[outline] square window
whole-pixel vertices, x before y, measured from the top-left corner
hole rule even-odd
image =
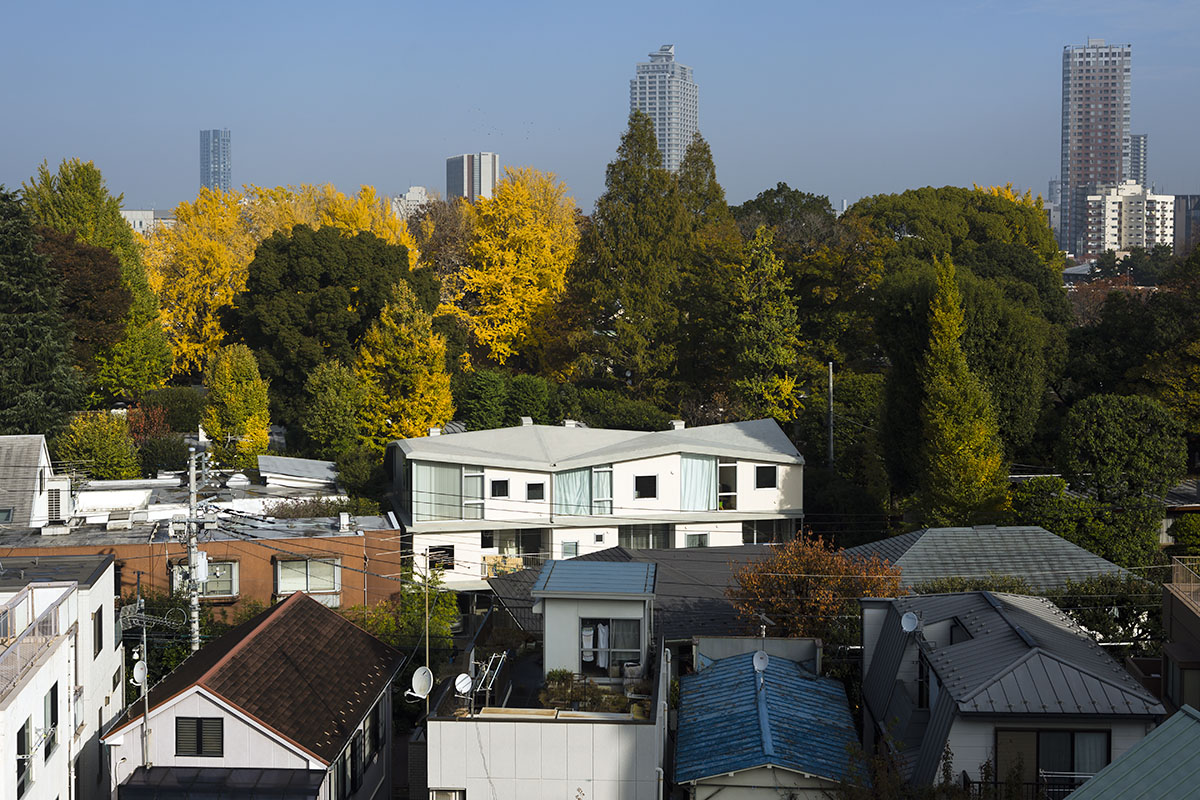
[[[636,499],[652,499],[657,497],[657,475],[651,475],[649,476],[635,476],[634,481],[634,494]]]
[[[491,483],[491,497],[496,498],[507,498],[509,495],[509,480],[493,480]]]
[[[562,547],[562,558],[573,558],[578,556],[578,542],[574,541],[569,542],[563,542]]]
[[[223,722],[222,718],[177,717],[175,721],[176,735],[176,755],[198,757],[223,757]]]
[[[495,531],[481,531],[480,538],[480,545],[482,549],[489,549],[495,547]]]
[[[757,489],[773,488],[777,488],[778,477],[777,474],[778,469],[776,465],[761,465],[755,467],[755,485]]]
[[[526,499],[529,501],[541,501],[545,499],[545,483],[530,483],[526,485]]]
[[[594,542],[598,544],[604,543],[605,539],[605,535],[602,533],[596,533],[594,538]]]

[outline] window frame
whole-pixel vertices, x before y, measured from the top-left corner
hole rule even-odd
[[[175,718],[175,756],[191,758],[224,758],[224,719],[220,717],[202,717],[180,716]],[[182,750],[180,732],[183,725],[194,725],[195,752],[187,752]],[[214,727],[216,739],[214,748],[212,739],[214,732]],[[218,752],[210,752],[215,748]]]
[[[562,558],[564,559],[577,557],[579,554],[578,549],[579,545],[579,541],[564,541],[562,544]],[[572,552],[568,553],[568,547],[572,547]]]
[[[93,659],[98,658],[103,651],[103,613],[104,609],[100,608],[93,612],[92,616],[93,638]]]
[[[580,674],[589,674],[584,668],[585,664],[596,664],[601,652],[608,653],[608,665],[604,668],[595,667],[594,669],[605,669],[605,675],[611,676],[611,669],[615,666],[623,668],[624,664],[636,660],[628,658],[617,658],[614,653],[631,654],[634,650],[612,647],[614,622],[635,622],[638,626],[638,645],[636,663],[644,664],[646,656],[646,620],[642,617],[582,617],[578,618],[578,628],[576,637],[579,669]],[[608,647],[600,648],[595,633],[593,640],[593,647],[584,649],[582,636],[584,627],[594,627],[600,624],[606,624],[610,632]],[[590,652],[594,655],[592,661],[585,661],[584,652]]]
[[[461,468],[461,496],[462,502],[461,519],[468,520],[485,519],[485,510],[484,486],[486,479],[483,466],[464,465]],[[469,482],[473,482],[478,479],[478,494],[472,490],[469,494],[468,489]]]
[[[213,575],[214,571],[222,567],[228,567],[230,571],[230,582],[231,592],[212,592],[207,587],[212,583],[212,579],[200,585],[199,594],[200,598],[212,600],[234,599],[240,596],[240,562],[234,558],[230,560],[209,561],[209,575]],[[187,563],[182,561],[173,565],[171,576],[173,592],[180,592],[186,589],[182,575],[186,571]]]
[[[34,784],[33,757],[33,746],[32,717],[28,717],[16,732],[16,798],[22,798]]]
[[[444,571],[453,571],[456,565],[455,556],[455,545],[437,545],[426,548],[426,569],[440,569]]]
[[[312,595],[332,596],[340,593],[342,589],[341,558],[278,559],[275,562],[275,594],[281,596],[289,596],[297,592],[302,592]],[[311,563],[321,563],[330,564],[334,567],[333,578],[334,587],[331,591],[327,589],[317,590],[312,589]],[[305,587],[300,589],[284,589],[281,584],[282,574],[285,564],[297,564],[304,563],[304,579]]]
[[[59,705],[58,701],[59,683],[56,681],[44,697],[44,717],[43,721],[46,739],[43,748],[43,763],[49,760],[57,748],[58,743]]]
[[[775,464],[757,464],[755,467],[755,489],[760,490],[779,489],[779,465]],[[762,478],[765,470],[770,470],[771,482],[768,486],[762,482]]]
[[[718,457],[717,462],[717,511],[732,511],[737,510],[738,480],[737,470],[739,465],[736,459]],[[722,474],[728,474],[732,471],[732,482],[727,490],[722,479]]]
[[[533,502],[544,502],[546,498],[545,485],[545,481],[539,482],[526,483],[526,501]],[[536,486],[537,497],[534,496],[534,490]]]
[[[509,479],[493,479],[489,481],[489,498],[509,499],[510,494]]]
[[[709,532],[685,532],[685,548],[705,548],[709,546]]]
[[[633,475],[634,485],[633,496],[635,500],[658,499],[658,474],[650,475]],[[653,481],[652,488],[646,489],[644,481]]]

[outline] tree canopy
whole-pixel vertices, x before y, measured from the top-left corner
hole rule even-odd
[[[245,345],[235,344],[215,350],[209,360],[205,374],[205,384],[208,390],[201,423],[212,444],[212,452],[219,466],[241,469],[257,469],[257,456],[267,451],[269,436],[268,383],[261,378],[253,353]]]

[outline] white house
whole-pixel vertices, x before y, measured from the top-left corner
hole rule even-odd
[[[7,765],[0,775],[0,797],[27,800],[107,797],[109,793],[99,741],[100,730],[123,709],[123,650],[115,627],[114,596],[115,578],[113,556],[61,556],[36,558],[5,558],[0,566],[0,749]]]
[[[45,438],[40,435],[0,435],[0,524],[25,528],[42,528],[49,533],[66,524],[72,515],[70,479],[66,476],[55,476]]]
[[[803,515],[803,458],[773,419],[686,428],[678,420],[670,430],[654,432],[586,428],[567,419],[562,426],[522,425],[508,428],[443,435],[433,428],[430,436],[396,441],[389,446],[387,457],[398,514],[409,537],[418,566],[441,565],[446,584],[466,588],[491,575],[538,564],[547,558],[564,559],[618,545],[633,549],[714,546],[777,541],[791,537]]]

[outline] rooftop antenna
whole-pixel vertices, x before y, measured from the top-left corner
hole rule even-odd
[[[920,620],[916,613],[909,611],[904,614],[901,619],[901,624],[902,630],[907,634],[915,633],[920,627]]]
[[[770,660],[769,655],[763,650],[759,650],[754,653],[752,661],[760,689],[763,687],[765,679],[765,672]]]
[[[414,698],[419,701],[427,698],[433,686],[434,677],[432,671],[426,666],[421,666],[414,672],[411,682],[411,689],[405,692],[405,696]]]

